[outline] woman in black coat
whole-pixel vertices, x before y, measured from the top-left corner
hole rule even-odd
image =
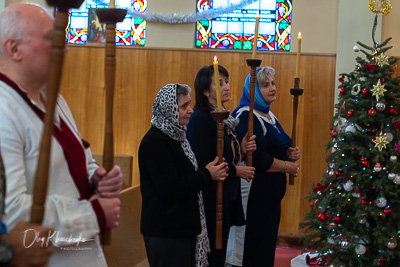
[[[208,235],[210,240],[211,250],[209,254],[209,262],[211,267],[223,267],[225,262],[226,249],[229,232],[229,228],[233,225],[243,225],[245,223],[241,199],[240,184],[240,177],[249,181],[254,177],[254,167],[239,165],[246,153],[246,151],[255,150],[255,136],[252,136],[251,141],[247,143],[247,136],[243,138],[242,147],[236,137],[235,128],[239,121],[230,116],[224,123],[224,151],[223,155],[228,165],[228,176],[223,184],[223,218],[222,249],[218,251],[215,247],[216,209],[216,193],[217,183],[214,182],[208,185],[203,191],[204,203],[206,216]],[[217,143],[217,122],[211,118],[210,112],[217,110],[216,82],[220,83],[222,104],[230,100],[229,72],[223,67],[219,65],[219,81],[215,81],[214,76],[214,70],[213,66],[205,66],[199,70],[195,79],[195,87],[196,99],[195,110],[188,125],[188,139],[199,163],[199,166],[203,166],[217,155],[216,145]]]
[[[141,231],[144,238],[147,255],[151,267],[179,267],[207,266],[207,253],[209,248],[201,190],[214,180],[221,181],[225,180],[227,167],[225,162],[217,165],[218,158],[214,158],[211,162],[199,168],[196,159],[186,138],[186,126],[193,111],[191,107],[190,89],[187,85],[175,84],[168,84],[159,91],[154,102],[153,109],[152,126],[143,138],[140,145],[138,157],[142,198]]]

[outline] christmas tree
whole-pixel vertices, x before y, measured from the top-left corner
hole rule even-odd
[[[364,56],[356,58],[356,66],[352,72],[340,74],[340,80],[338,103],[333,120],[331,133],[332,141],[327,144],[327,170],[322,179],[308,196],[311,209],[305,216],[301,227],[308,231],[304,241],[307,248],[317,249],[320,266],[400,266],[400,245],[398,246],[400,232],[400,78],[396,77],[395,64],[398,59],[384,55],[391,47],[387,46],[390,38],[378,45],[375,41],[371,47],[359,42],[360,49]],[[373,33],[376,25],[376,18]]]

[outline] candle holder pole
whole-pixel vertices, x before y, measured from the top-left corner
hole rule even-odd
[[[293,119],[292,130],[291,147],[296,147],[296,129],[297,119],[298,101],[298,97],[303,94],[304,89],[300,88],[299,86],[300,82],[300,78],[295,76],[294,81],[294,88],[291,88],[290,91],[291,95],[293,95]],[[291,173],[289,176],[289,185],[294,185],[294,177]]]
[[[115,57],[116,53],[115,34],[116,23],[124,20],[127,10],[123,9],[107,8],[97,9],[96,13],[101,23],[106,23],[106,34],[105,57],[105,87],[106,91],[105,124],[104,140],[103,155],[103,166],[108,173],[113,168],[114,162],[113,124],[113,105],[114,97],[115,75]],[[107,229],[101,236],[101,243],[104,245],[110,245],[111,241],[111,230]]]
[[[47,0],[48,5],[58,7],[58,11],[55,17],[54,28],[49,63],[49,70],[47,76],[47,89],[46,112],[44,116],[44,125],[40,147],[40,150],[35,179],[32,203],[30,223],[41,224],[44,217],[45,204],[47,192],[49,172],[49,166],[54,125],[53,121],[54,117],[55,107],[57,100],[60,85],[64,58],[65,38],[65,29],[68,24],[68,9],[73,8],[78,8],[82,4],[83,0],[72,0],[68,1],[58,0]]]
[[[260,66],[262,61],[263,60],[255,59],[247,59],[246,61],[248,66],[251,68],[250,71],[250,75],[249,102],[249,110],[248,125],[248,129],[247,134],[248,142],[254,131],[254,122],[253,118],[254,106],[255,91],[256,75],[256,68]],[[250,151],[252,152],[247,152],[246,159],[246,165],[248,166],[252,166],[252,153],[254,152]]]
[[[222,239],[223,217],[223,182],[218,180],[217,184],[216,207],[216,236],[215,245],[216,249],[222,249]],[[215,111],[211,112],[212,118],[217,121],[217,148],[218,164],[221,164],[223,162],[224,140],[224,125],[223,121],[229,117],[229,111],[224,110],[219,112]]]

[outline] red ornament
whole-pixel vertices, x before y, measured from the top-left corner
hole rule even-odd
[[[392,106],[391,107],[389,111],[390,114],[393,115],[397,115],[398,113],[396,109]]]
[[[342,172],[341,170],[337,170],[335,174],[337,175],[335,176],[339,176],[343,173]]]
[[[333,130],[331,132],[331,137],[333,138],[337,136],[338,135],[337,131]]]
[[[361,202],[361,204],[366,205],[367,203],[368,202],[364,199],[362,199]]]
[[[400,127],[400,121],[394,121],[396,122],[392,122],[394,127],[395,129],[396,127],[396,129]]]
[[[344,94],[345,92],[344,88],[341,88],[340,91],[341,94]]]
[[[353,111],[351,110],[349,110],[348,113],[348,117],[351,117],[353,115]]]
[[[383,212],[388,216],[390,215],[391,211],[390,209],[386,208],[385,208]]]
[[[377,113],[375,109],[373,108],[371,108],[368,112],[369,115],[373,117],[376,116]]]
[[[341,218],[338,216],[337,215],[334,219],[334,221],[337,225],[338,224],[341,222]]]
[[[379,266],[383,266],[386,261],[386,258],[381,258],[379,261]]]
[[[363,158],[361,158],[361,164],[365,167],[369,167],[370,163],[367,159]]]
[[[369,92],[365,89],[363,89],[362,92],[363,95],[367,95],[368,93]]]
[[[318,220],[321,222],[325,222],[327,218],[327,216],[325,214],[321,213],[318,215]]]
[[[317,183],[316,187],[313,189],[314,192],[321,191],[325,190],[327,187],[327,185],[322,185],[324,184]]]

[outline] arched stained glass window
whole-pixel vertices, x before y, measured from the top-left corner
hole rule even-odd
[[[96,8],[108,8],[110,0],[85,0],[79,9],[70,9],[69,24],[66,30],[67,38],[67,42],[73,44],[100,43],[105,42],[105,25],[101,24],[98,19],[95,12]],[[127,46],[144,46],[146,38],[146,21],[140,18],[132,18],[131,13],[135,11],[145,12],[147,8],[147,0],[116,0],[116,8],[128,9],[128,11],[124,21],[116,24],[116,45]]]
[[[237,9],[229,13],[226,13],[212,20],[204,20],[197,22],[195,46],[199,48],[233,49],[242,50],[251,50],[255,31],[255,26],[256,16],[258,13],[260,17],[259,24],[259,37],[257,43],[258,50],[285,51],[290,51],[291,35],[292,7],[292,0],[259,0],[241,9]],[[197,0],[197,12],[224,7],[240,2],[237,0]]]

